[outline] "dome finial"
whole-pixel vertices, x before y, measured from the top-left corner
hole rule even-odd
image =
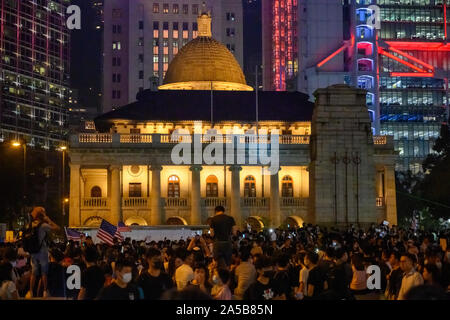
[[[212,37],[211,24],[212,20],[211,15],[210,13],[206,11],[206,4],[207,3],[203,2],[202,7],[202,11],[200,15],[197,20],[198,26],[198,36],[201,37]]]

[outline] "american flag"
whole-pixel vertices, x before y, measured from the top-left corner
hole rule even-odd
[[[76,241],[80,241],[82,236],[82,234],[75,230],[65,227],[65,233],[68,240]]]
[[[115,237],[121,242],[125,241],[124,240],[124,238],[120,232],[118,228],[115,233]]]
[[[123,222],[119,222],[118,225],[118,231],[121,232],[131,232],[131,228],[130,227],[125,225]]]
[[[101,223],[100,227],[97,233],[97,238],[110,245],[114,245],[114,238],[117,237],[117,227],[115,226],[103,219]]]

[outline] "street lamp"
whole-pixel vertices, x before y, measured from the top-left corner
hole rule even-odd
[[[62,215],[65,216],[65,203],[67,203],[70,201],[65,196],[65,155],[67,148],[67,146],[61,146],[58,150],[62,152],[62,200],[63,198],[62,207]]]
[[[27,168],[26,164],[27,148],[26,142],[22,142],[19,140],[14,140],[11,144],[13,148],[16,148],[23,147],[23,194],[24,206],[25,208],[26,192],[26,172]]]

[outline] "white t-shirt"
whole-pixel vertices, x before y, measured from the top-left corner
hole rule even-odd
[[[194,279],[194,274],[193,270],[189,265],[185,264],[184,264],[177,268],[175,273],[175,277],[177,288],[180,291],[184,289],[187,285],[188,283]]]
[[[309,274],[309,269],[308,269],[305,267],[304,267],[300,270],[299,277],[299,283],[303,282],[304,283],[304,287],[303,292],[304,296],[307,296],[307,290],[308,286],[307,282]]]

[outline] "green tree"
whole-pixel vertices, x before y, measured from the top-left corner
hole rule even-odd
[[[417,194],[422,198],[428,201],[427,205],[430,209],[430,211],[433,216],[439,218],[450,218],[450,128],[448,123],[441,125],[440,135],[432,149],[436,152],[429,155],[423,163],[424,178],[418,187]]]

